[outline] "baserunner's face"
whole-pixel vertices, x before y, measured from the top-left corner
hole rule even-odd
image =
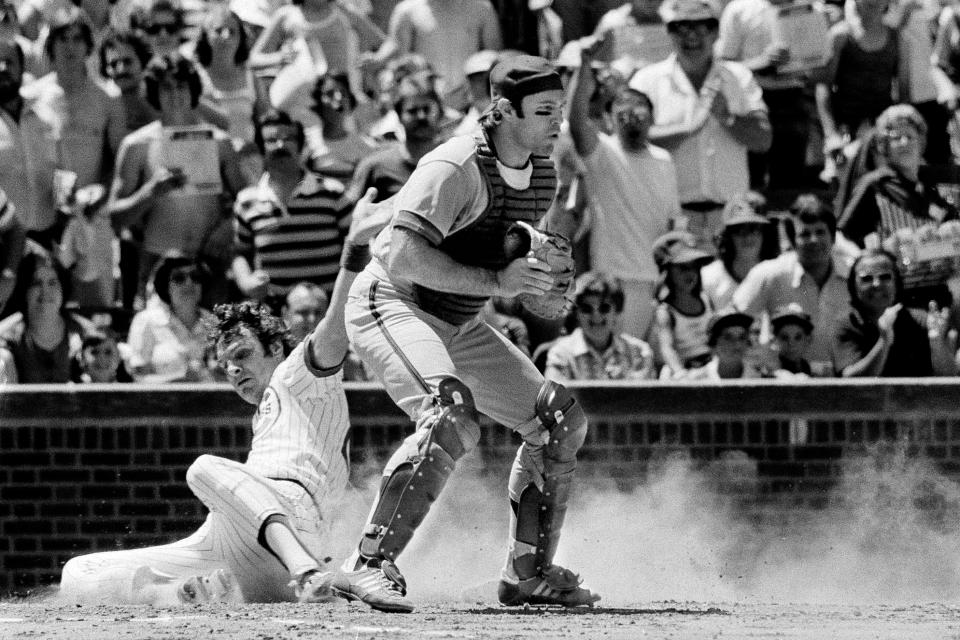
[[[518,136],[522,145],[528,149],[541,153],[550,153],[559,136],[560,128],[563,117],[564,93],[560,90],[550,90],[526,96],[522,99],[521,106],[524,117],[518,121],[519,127]]]
[[[267,351],[249,329],[245,327],[226,341],[221,341],[217,346],[218,362],[225,372],[228,380],[240,397],[250,404],[258,405],[275,369],[282,359],[282,349]]]

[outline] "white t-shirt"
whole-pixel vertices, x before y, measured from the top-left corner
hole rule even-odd
[[[653,240],[668,230],[668,220],[679,213],[676,171],[670,154],[663,149],[649,144],[640,153],[623,149],[618,137],[600,133],[597,148],[583,160],[586,168],[583,178],[594,217],[591,236],[591,254],[594,268],[616,277],[633,280],[656,281],[659,274],[652,257]]]

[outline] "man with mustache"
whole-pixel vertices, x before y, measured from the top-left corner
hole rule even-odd
[[[158,113],[146,100],[143,83],[144,71],[150,57],[149,47],[139,36],[132,32],[110,33],[99,46],[100,72],[103,78],[110,81],[107,86],[117,90],[126,115],[126,133],[130,133],[158,119]]]
[[[301,281],[317,284],[330,294],[338,271],[338,262],[342,248],[341,229],[345,211],[336,204],[343,194],[342,183],[308,171],[300,160],[305,140],[303,126],[281,110],[268,110],[257,121],[255,140],[264,159],[264,171],[258,183],[241,191],[235,204],[235,257],[232,265],[238,287],[245,296],[270,303],[278,311],[291,287]]]
[[[669,219],[680,213],[675,167],[669,152],[648,142],[648,135],[654,116],[653,106],[647,94],[622,86],[618,87],[607,109],[614,123],[614,133],[610,135],[600,132],[589,114],[591,97],[597,91],[592,66],[596,54],[610,44],[606,37],[581,51],[581,65],[571,84],[568,105],[570,130],[577,152],[585,161],[584,183],[592,208],[590,256],[593,268],[621,281],[624,296],[620,314],[623,332],[644,340],[654,316],[654,294],[659,272],[652,258],[654,240],[668,230]]]
[[[394,108],[404,129],[405,141],[388,144],[359,163],[344,200],[350,203],[358,201],[369,187],[376,187],[380,201],[397,193],[410,176],[421,158],[436,147],[441,141],[441,121],[443,110],[441,100],[435,89],[432,75],[428,72],[419,72],[402,79],[397,87]]]

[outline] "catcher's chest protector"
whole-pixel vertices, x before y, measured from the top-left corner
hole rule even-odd
[[[506,266],[512,258],[505,256],[504,241],[508,230],[514,222],[523,221],[535,226],[546,213],[554,199],[557,181],[553,162],[549,157],[532,156],[533,170],[529,187],[524,190],[512,189],[500,176],[495,157],[484,141],[477,140],[477,163],[488,189],[489,201],[487,209],[469,226],[446,237],[438,248],[461,264],[499,270]],[[453,324],[464,324],[479,312],[487,298],[434,291],[425,287],[416,286],[418,301],[423,309]]]

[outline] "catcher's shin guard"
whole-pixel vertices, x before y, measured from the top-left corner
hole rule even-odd
[[[479,418],[469,389],[455,378],[446,378],[439,384],[437,393],[442,410],[421,441],[417,454],[401,464],[383,481],[377,505],[366,528],[359,548],[360,556],[365,559],[380,558],[394,561],[403,550],[441,491],[459,459],[475,446],[480,437]]]
[[[558,545],[576,463],[576,455],[583,443],[587,432],[587,421],[583,410],[565,387],[547,380],[539,392],[536,404],[537,416],[546,431],[547,440],[543,448],[543,475],[542,490],[532,483],[523,489],[517,502],[512,503],[516,525],[514,539],[535,548],[535,553],[520,555],[514,559],[514,570],[519,578],[524,579],[537,575],[552,564]]]

